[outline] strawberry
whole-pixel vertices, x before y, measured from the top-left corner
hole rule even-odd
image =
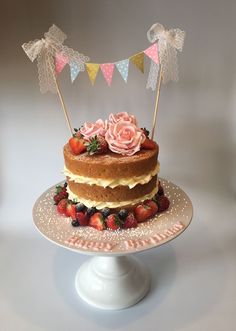
[[[70,201],[67,203],[65,215],[68,217],[71,217],[74,221],[76,218],[76,208],[75,204],[74,204]]]
[[[141,204],[137,206],[136,207],[134,211],[135,213],[135,218],[136,218],[138,222],[142,222],[146,220],[150,217],[152,216],[152,208],[150,206],[143,204]]]
[[[117,230],[121,228],[121,224],[122,224],[120,219],[117,214],[110,214],[106,219],[106,223],[108,228],[112,230]]]
[[[87,214],[87,213],[80,212],[76,212],[76,219],[79,223],[80,226],[87,226],[89,222],[89,218]]]
[[[162,212],[168,209],[170,204],[170,203],[169,199],[165,196],[157,196],[158,211],[161,212]]]
[[[57,210],[60,214],[65,215],[68,201],[67,199],[63,199],[58,203],[57,208]]]
[[[57,186],[56,187],[56,193],[54,197],[53,198],[56,205],[63,199],[67,199],[68,198],[68,194],[65,186],[63,187],[59,185]]]
[[[105,224],[104,219],[101,213],[99,212],[97,212],[91,216],[89,220],[89,224],[88,225],[100,231],[104,230],[105,228]]]
[[[128,228],[134,228],[138,226],[138,223],[136,218],[135,218],[133,213],[129,213],[125,219],[123,226],[123,228],[127,229]]]
[[[141,144],[141,148],[151,150],[156,149],[157,145],[154,141],[148,138],[146,138],[144,142]]]
[[[84,140],[79,138],[75,135],[69,139],[69,145],[72,151],[75,155],[78,155],[84,152],[85,150],[86,152],[86,146],[85,148]]]
[[[147,200],[146,202],[145,200],[145,205],[149,206],[151,209],[152,213],[151,217],[155,215],[158,211],[158,207],[157,203],[152,200]]]
[[[86,142],[87,151],[90,155],[97,154],[102,154],[106,153],[108,149],[108,145],[104,137],[103,137],[99,135],[95,135],[95,136],[90,138],[88,142],[87,144]]]

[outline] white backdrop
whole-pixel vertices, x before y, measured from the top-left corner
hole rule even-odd
[[[0,266],[0,329],[5,331],[18,330],[70,330],[80,327],[82,322],[85,330],[153,330],[154,326],[164,330],[233,330],[235,322],[236,287],[235,238],[235,204],[236,182],[235,176],[236,114],[236,60],[235,23],[236,1],[151,0],[47,1],[23,1],[1,2],[0,19],[1,48],[0,59],[0,157]],[[32,222],[31,212],[34,201],[45,189],[63,179],[61,172],[63,165],[62,147],[69,135],[57,97],[51,94],[41,95],[39,91],[36,64],[32,64],[21,49],[21,44],[39,37],[55,22],[68,36],[65,44],[89,56],[92,62],[113,62],[127,57],[149,46],[145,32],[156,21],[169,28],[178,27],[186,31],[186,37],[183,53],[179,55],[180,79],[179,84],[171,83],[162,88],[156,135],[160,148],[161,176],[171,180],[182,187],[192,199],[195,213],[193,223],[183,236],[155,251],[140,255],[151,270],[153,281],[151,294],[139,304],[123,312],[108,314],[96,311],[82,304],[74,293],[73,280],[75,271],[84,258],[58,248],[47,242],[35,231]],[[87,120],[95,120],[99,117],[105,118],[109,113],[124,110],[135,114],[141,124],[150,128],[154,103],[155,93],[146,90],[145,86],[148,70],[143,76],[135,67],[130,67],[129,82],[125,84],[119,74],[115,73],[112,87],[108,88],[100,73],[93,88],[86,73],[81,73],[72,86],[68,68],[59,76],[64,96],[75,128]]]

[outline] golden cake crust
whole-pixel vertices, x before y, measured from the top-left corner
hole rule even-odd
[[[135,154],[131,156],[124,156],[120,154],[114,153],[110,151],[108,153],[100,155],[89,155],[85,153],[78,155],[74,155],[71,151],[69,144],[64,145],[64,156],[65,164],[66,168],[74,174],[86,177],[95,178],[102,178],[107,179],[112,178],[128,178],[136,176],[140,176],[148,173],[154,169],[157,165],[157,161],[159,150],[157,143],[155,149],[151,150],[141,150]]]

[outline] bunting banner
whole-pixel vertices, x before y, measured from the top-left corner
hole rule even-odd
[[[70,70],[71,82],[73,83],[74,81],[77,77],[80,71],[80,68],[76,62],[73,62],[69,64],[70,66]]]
[[[144,73],[144,52],[140,52],[140,53],[133,55],[130,59],[131,62],[135,65],[136,65],[139,70],[143,73]]]
[[[126,60],[122,60],[115,63],[115,65],[117,69],[121,75],[124,81],[127,83],[128,76],[129,64],[129,59],[124,59]]]
[[[95,63],[86,63],[86,67],[90,80],[92,84],[93,85],[94,85],[100,65]]]
[[[67,56],[63,56],[62,54],[58,53],[56,53],[55,58],[55,70],[56,74],[60,74],[69,60]]]
[[[155,43],[143,52],[157,64],[159,63],[158,50],[157,43]]]
[[[100,64],[100,68],[106,81],[107,81],[108,86],[110,86],[112,81],[113,74],[114,68],[114,63],[106,63],[104,64]]]

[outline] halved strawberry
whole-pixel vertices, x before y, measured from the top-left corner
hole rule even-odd
[[[122,223],[120,219],[117,214],[110,214],[106,219],[106,223],[108,228],[112,230],[117,230],[121,228]]]
[[[148,138],[146,138],[144,142],[141,144],[141,148],[145,149],[152,150],[157,148],[157,144],[152,140]]]
[[[138,226],[138,223],[136,218],[135,218],[133,213],[129,213],[125,219],[124,223],[123,224],[123,228],[127,229],[128,228],[134,228]]]
[[[136,207],[134,211],[135,212],[135,216],[138,222],[142,222],[146,220],[150,217],[152,216],[152,208],[150,206],[143,204],[141,204],[137,206]]]
[[[156,199],[157,197],[158,211],[161,212],[162,212],[168,209],[170,204],[170,203],[169,199],[165,196],[157,196]]]
[[[79,223],[80,226],[87,226],[89,223],[89,218],[87,214],[87,213],[80,212],[76,212],[76,219]]]
[[[100,231],[104,230],[106,228],[103,216],[102,215],[100,212],[97,212],[91,216],[89,220],[89,224],[88,225]]]
[[[145,203],[145,205],[149,206],[151,209],[152,213],[151,217],[155,215],[158,211],[158,207],[157,203],[152,200],[146,200]]]
[[[60,214],[65,215],[68,201],[67,199],[64,199],[60,200],[60,201],[57,206],[57,210]]]
[[[78,155],[86,151],[86,146],[84,144],[84,140],[77,137],[78,136],[74,136],[69,139],[69,144],[72,151],[75,155]]]
[[[76,205],[74,204],[70,201],[67,203],[65,215],[68,217],[71,217],[73,221],[74,220],[76,219]]]

